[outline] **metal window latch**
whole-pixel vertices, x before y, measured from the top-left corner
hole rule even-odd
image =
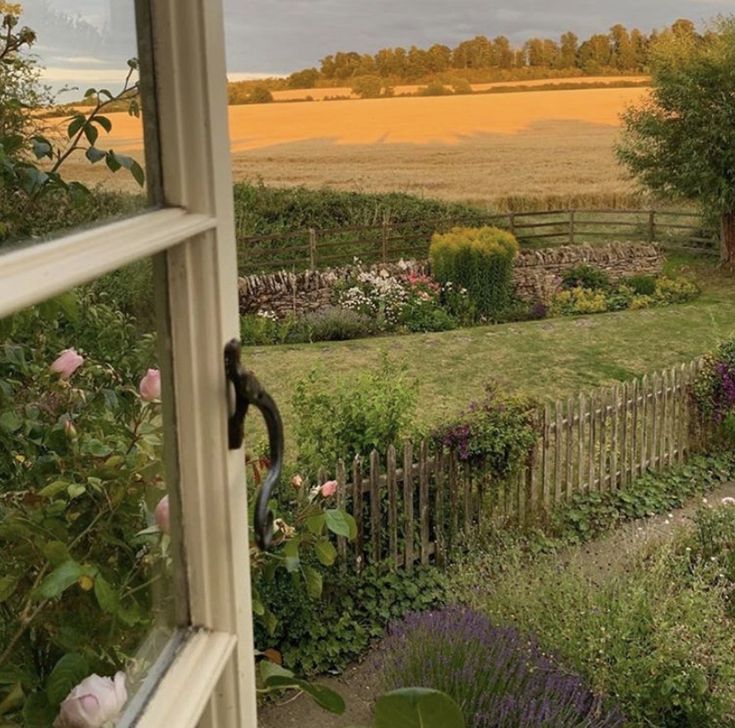
[[[228,418],[228,443],[230,449],[238,449],[242,446],[244,434],[244,420],[250,405],[255,406],[263,416],[268,433],[270,466],[256,495],[254,518],[254,530],[256,542],[260,549],[265,550],[269,547],[273,534],[273,514],[269,508],[268,504],[279,481],[283,465],[284,443],[283,423],[277,405],[273,399],[262,387],[253,373],[241,366],[241,343],[234,338],[225,347],[224,356],[226,377],[233,387],[235,395],[234,409]]]

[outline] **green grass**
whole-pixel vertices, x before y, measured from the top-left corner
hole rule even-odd
[[[244,360],[278,401],[284,416],[290,455],[293,451],[291,400],[295,382],[315,366],[322,366],[335,377],[348,377],[377,365],[384,350],[393,359],[405,363],[418,385],[418,426],[431,427],[462,410],[469,402],[481,396],[484,383],[493,378],[505,386],[542,398],[564,397],[602,385],[624,380],[679,363],[687,362],[713,348],[720,340],[735,336],[735,297],[732,293],[735,282],[714,270],[710,264],[682,255],[669,257],[668,271],[695,271],[704,288],[703,296],[693,303],[639,311],[631,311],[491,326],[437,333],[374,338],[343,342],[246,348]]]

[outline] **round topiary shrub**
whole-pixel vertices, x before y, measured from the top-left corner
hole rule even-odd
[[[442,283],[451,283],[464,287],[475,304],[479,314],[492,318],[500,313],[509,304],[512,297],[512,281],[513,263],[519,248],[516,238],[509,232],[490,226],[478,228],[453,228],[449,232],[433,236],[429,253],[433,275]]]

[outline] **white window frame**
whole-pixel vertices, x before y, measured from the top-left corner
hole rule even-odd
[[[222,0],[138,0],[139,34],[150,31],[156,93],[157,127],[146,122],[146,147],[160,157],[160,165],[149,166],[148,179],[158,179],[165,208],[0,255],[0,318],[133,262],[156,254],[156,277],[160,307],[166,319],[159,331],[162,341],[163,397],[166,409],[166,440],[177,443],[167,471],[176,473],[170,493],[176,528],[173,536],[183,554],[178,636],[149,675],[154,684],[138,700],[144,703],[134,716],[125,715],[121,724],[149,728],[257,728],[249,565],[249,541],[243,452],[227,450],[228,391],[223,364],[224,343],[239,335],[237,272],[228,127]]]

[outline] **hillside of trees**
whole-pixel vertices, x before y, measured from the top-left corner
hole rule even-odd
[[[253,82],[247,81],[230,84],[231,101],[237,102],[234,97],[247,94],[255,85],[273,90],[349,86],[363,78],[380,78],[385,88],[402,84],[422,84],[437,81],[449,83],[459,79],[472,83],[539,79],[561,77],[636,74],[647,73],[649,49],[662,31],[644,32],[636,28],[629,29],[618,23],[606,33],[595,34],[584,40],[572,32],[566,32],[558,39],[532,38],[515,48],[507,37],[500,35],[493,38],[479,35],[452,48],[442,44],[435,44],[428,48],[411,47],[384,48],[371,55],[345,50],[325,56],[318,66],[297,71],[284,78]],[[679,19],[666,32],[696,36],[696,26],[691,20]]]

